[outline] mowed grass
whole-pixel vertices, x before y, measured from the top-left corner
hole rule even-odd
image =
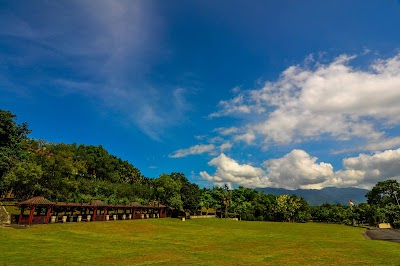
[[[181,221],[177,219],[149,219],[147,220],[135,220],[82,223],[39,225],[24,229],[0,229],[0,265],[130,265],[176,265],[180,264],[211,265],[400,265],[400,243],[367,240],[361,235],[364,229],[340,225],[311,223],[307,224],[234,221],[218,219],[202,219]]]

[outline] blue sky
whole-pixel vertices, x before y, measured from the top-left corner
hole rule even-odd
[[[27,121],[33,131],[31,137],[56,142],[102,145],[111,153],[133,164],[147,177],[156,177],[162,173],[183,172],[193,182],[206,187],[227,183],[233,186],[242,185],[248,187],[321,188],[329,186],[371,188],[377,181],[400,177],[400,54],[399,49],[400,3],[395,1],[262,1],[81,1],[0,1],[0,108],[10,110],[18,116],[19,122]]]

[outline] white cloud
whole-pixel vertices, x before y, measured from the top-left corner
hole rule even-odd
[[[234,127],[231,127],[227,128],[218,128],[214,129],[214,132],[218,132],[220,134],[225,136],[228,135],[233,135],[231,134],[236,133],[238,132],[238,128]]]
[[[239,95],[228,101],[220,101],[219,104],[220,108],[221,106],[221,111],[215,112],[209,115],[210,118],[225,116],[238,113],[247,114],[254,113],[252,112],[261,113],[265,111],[263,107],[249,104],[251,105],[246,104],[245,94],[240,93]],[[236,90],[234,90],[234,92],[239,92]]]
[[[380,141],[373,142],[369,142],[368,144],[360,146],[352,147],[346,149],[334,151],[333,154],[338,154],[347,152],[362,151],[369,151],[378,152],[382,150],[386,150],[392,148],[396,148],[400,146],[400,137],[394,137],[392,138],[385,138],[378,140]]]
[[[400,137],[394,137],[392,138],[387,138],[374,143],[370,143],[360,148],[359,150],[377,151],[389,149],[391,148],[400,146]]]
[[[362,188],[371,189],[377,182],[389,179],[395,179],[400,180],[400,149],[395,150],[387,150],[383,152],[379,152],[372,155],[362,154],[356,157],[348,158],[344,159],[343,162],[345,169],[335,172],[335,175],[320,184],[318,184],[313,188],[320,188],[328,186],[345,187],[353,186]]]
[[[355,171],[359,171],[363,173],[364,181],[370,184],[374,184],[379,181],[383,179],[394,178],[398,179],[400,176],[400,148],[395,150],[387,150],[383,152],[376,153],[372,155],[361,154],[356,157],[344,159],[343,163],[347,171],[348,170]]]
[[[208,164],[217,168],[213,176],[204,171],[200,172],[200,176],[204,179],[211,181],[216,184],[220,185],[225,184],[231,185],[233,183],[243,185],[249,187],[268,186],[269,184],[268,180],[265,177],[265,172],[260,168],[254,167],[248,164],[239,164],[234,160],[228,157],[222,152],[219,156],[211,160]]]
[[[221,152],[225,152],[223,151],[227,150],[231,149],[233,145],[231,144],[233,143],[228,142],[224,142],[226,143],[221,144],[220,149]]]
[[[279,159],[271,159],[264,162],[263,164],[268,170],[268,177],[270,182],[281,187],[292,189],[301,188],[306,185],[317,184],[324,182],[329,177],[333,176],[333,168],[331,164],[323,163],[316,163],[317,159],[318,158],[312,157],[303,150],[292,150],[290,153]]]
[[[170,158],[177,158],[186,157],[190,155],[194,155],[198,154],[209,153],[213,151],[215,147],[213,144],[203,145],[199,144],[201,145],[195,145],[189,148],[185,149],[180,149],[176,151],[169,155]]]
[[[251,131],[249,131],[245,133],[244,134],[235,136],[234,139],[236,141],[243,141],[247,143],[248,144],[252,144],[255,139],[256,138],[254,133]]]
[[[266,143],[286,144],[296,142],[313,140],[329,136],[335,140],[349,140],[353,138],[365,139],[371,142],[378,142],[384,138],[385,132],[377,128],[387,128],[399,126],[400,117],[400,54],[386,60],[380,59],[373,61],[366,70],[353,67],[348,64],[356,57],[342,55],[329,64],[321,64],[316,62],[313,68],[301,66],[291,66],[283,72],[277,81],[264,83],[263,88],[241,92],[231,100],[221,101],[220,110],[210,115],[212,117],[231,115],[239,115],[246,121],[248,116],[248,122],[243,128],[250,129],[264,137]]]
[[[331,164],[322,162],[317,163],[317,158],[311,156],[303,150],[293,150],[281,158],[268,160],[263,163],[263,168],[254,167],[248,164],[240,164],[223,154],[211,160],[208,165],[217,167],[213,176],[204,171],[200,173],[201,177],[214,183],[219,185],[224,183],[242,185],[248,187],[277,187],[289,189],[319,189],[332,186],[341,187],[357,187],[370,189],[378,182],[392,178],[400,180],[400,149],[396,150],[389,150],[371,155],[361,154],[356,157],[348,158],[343,160],[344,170],[339,170],[335,172]]]

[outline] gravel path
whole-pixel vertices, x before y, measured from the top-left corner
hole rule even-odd
[[[374,229],[369,229],[365,232],[368,237],[373,240],[382,240],[400,243],[400,232],[396,230],[392,229],[388,229],[372,228]]]

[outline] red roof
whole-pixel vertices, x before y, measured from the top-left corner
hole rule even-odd
[[[100,200],[93,200],[89,203],[80,203],[60,202],[54,203],[47,199],[42,196],[38,196],[21,202],[16,205],[18,206],[25,205],[29,206],[33,205],[40,206],[45,206],[68,207],[89,207],[87,208],[95,207],[118,208],[126,209],[127,208],[164,208],[167,206],[160,204],[155,204],[154,206],[148,205],[143,205],[137,202],[133,202],[129,204],[107,204]]]
[[[107,206],[107,204],[100,200],[92,200],[90,203],[90,205],[97,206]]]
[[[46,206],[50,205],[54,205],[55,203],[47,199],[42,196],[37,196],[24,201],[18,203],[17,205],[46,205]]]
[[[145,207],[145,206],[137,202],[133,202],[129,204],[133,207]]]

